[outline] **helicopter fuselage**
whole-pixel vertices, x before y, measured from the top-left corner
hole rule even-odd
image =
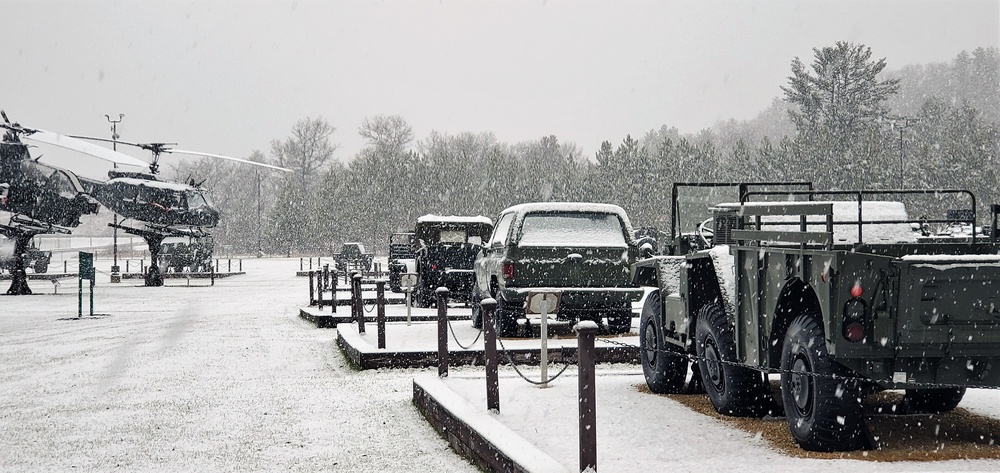
[[[210,228],[216,226],[219,220],[219,213],[204,188],[178,183],[159,180],[155,175],[143,173],[127,173],[111,171],[107,182],[90,181],[93,196],[103,205],[113,212],[125,218],[165,227],[187,227]]]
[[[0,141],[0,210],[31,219],[40,223],[65,227],[78,227],[81,215],[98,213],[98,201],[88,194],[77,175],[68,170],[38,162],[31,159],[26,146],[20,142]]]

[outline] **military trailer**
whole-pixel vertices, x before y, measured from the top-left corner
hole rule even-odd
[[[904,390],[898,413],[938,413],[956,408],[968,387],[1000,387],[1000,327],[1000,247],[996,240],[997,206],[991,206],[990,237],[975,233],[977,201],[971,192],[960,190],[878,191],[817,191],[797,184],[771,185],[771,191],[746,183],[675,184],[672,200],[672,222],[701,220],[699,224],[670,230],[675,243],[667,254],[641,260],[632,266],[635,283],[655,288],[647,297],[640,318],[640,357],[649,389],[659,393],[681,392],[690,373],[689,387],[702,385],[717,412],[738,417],[784,413],[792,436],[802,448],[819,452],[876,448],[876,441],[865,426],[861,405],[866,395],[885,389]],[[908,218],[904,202],[912,205],[922,198],[963,200],[967,211],[961,217],[933,220]],[[729,190],[732,198],[702,205],[697,219],[677,215],[683,192],[707,187]],[[925,237],[919,228],[929,223],[969,226],[971,236],[953,239]],[[767,374],[780,376],[780,401],[775,403]]]

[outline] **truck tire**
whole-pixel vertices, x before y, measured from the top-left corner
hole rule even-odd
[[[497,337],[513,337],[517,335],[517,311],[509,306],[512,305],[501,299],[497,299],[497,306],[494,313],[495,325],[495,329]]]
[[[609,313],[607,320],[607,326],[609,334],[621,334],[628,333],[631,328],[632,322],[632,313],[631,308],[627,308]]]
[[[33,266],[34,273],[38,274],[42,274],[47,272],[48,266],[48,261],[36,261]]]
[[[664,342],[659,291],[652,291],[647,297],[640,316],[640,359],[647,385],[652,392],[660,394],[681,392],[684,386],[688,371],[688,359],[683,356],[680,347]],[[670,354],[675,351],[677,355]]]
[[[903,406],[903,412],[907,414],[937,414],[951,411],[956,408],[964,396],[967,388],[941,388],[939,389],[906,389],[902,402]]]
[[[789,326],[783,344],[781,363],[781,391],[788,425],[794,439],[804,450],[828,452],[856,450],[867,446],[867,429],[864,424],[861,406],[861,390],[858,382],[848,379],[850,372],[828,356],[819,315],[807,313],[796,317]]]
[[[770,396],[766,392],[762,374],[750,368],[731,364],[736,362],[736,350],[734,332],[723,309],[717,304],[709,304],[701,308],[697,316],[696,329],[696,348],[699,359],[699,366],[705,390],[717,412],[725,415],[741,417],[760,417],[767,414],[767,402]]]

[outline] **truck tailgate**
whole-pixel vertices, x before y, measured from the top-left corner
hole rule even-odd
[[[899,270],[900,277],[898,289],[903,312],[897,320],[897,328],[902,354],[913,354],[912,350],[925,350],[927,356],[946,354],[959,347],[968,355],[976,354],[977,348],[993,351],[1000,341],[1000,256],[994,255],[919,255],[911,255],[897,259],[894,264]]]

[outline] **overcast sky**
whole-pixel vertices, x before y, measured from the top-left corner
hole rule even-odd
[[[627,133],[637,137],[664,124],[691,134],[727,118],[751,119],[781,93],[795,56],[811,63],[812,49],[843,40],[865,44],[893,70],[909,64],[951,61],[961,50],[1000,46],[1000,0],[849,1],[787,0],[612,2],[502,2],[412,1],[400,2],[268,1],[1,1],[0,105],[12,120],[64,134],[111,135],[105,115],[126,114],[118,130],[124,140],[178,142],[178,147],[245,158],[254,150],[268,152],[270,140],[286,138],[296,120],[321,116],[337,128],[331,140],[340,145],[337,158],[348,161],[364,144],[357,131],[364,117],[401,114],[413,127],[419,140],[433,130],[446,133],[491,131],[502,141],[514,143],[553,134],[592,155],[603,139],[618,143]]]

